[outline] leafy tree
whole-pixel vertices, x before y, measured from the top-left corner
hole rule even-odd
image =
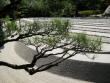
[[[36,55],[34,55],[32,62],[28,64],[17,65],[13,63],[13,64],[7,62],[1,61],[0,62],[0,66],[5,66],[9,67],[13,69],[23,69],[29,73],[31,75],[36,74],[34,73],[39,72],[52,68],[53,66],[57,66],[57,65],[71,57],[72,57],[79,53],[99,53],[99,52],[101,49],[101,39],[99,38],[90,38],[84,34],[77,34],[70,32],[71,26],[69,20],[63,20],[55,19],[51,21],[42,22],[38,21],[35,21],[31,23],[26,23],[16,22],[16,20],[9,19],[11,18],[9,17],[4,18],[6,19],[2,19],[0,27],[0,46],[6,44],[4,43],[15,41],[24,40],[23,44],[24,43],[35,46],[37,51]],[[35,66],[37,61],[42,58],[46,58],[52,56],[56,56],[54,55],[58,55],[61,56],[57,59],[47,64],[43,64],[40,66],[36,68],[33,66]],[[62,50],[56,53],[52,53],[52,52],[57,49]],[[12,4],[11,2],[10,5],[16,4],[19,2],[16,2],[17,0]],[[16,38],[14,37],[17,36]]]
[[[94,40],[89,39],[86,35],[83,34],[75,35],[74,34],[69,32],[70,24],[69,26],[69,21],[55,19],[55,20],[48,22],[41,22],[37,21],[33,23],[27,24],[25,24],[25,27],[19,24],[21,26],[17,26],[16,22],[12,21],[6,19],[4,23],[4,28],[3,26],[2,30],[5,36],[4,40],[2,40],[2,44],[0,45],[7,43],[7,42],[18,41],[22,39],[28,38],[27,44],[34,45],[36,48],[37,53],[33,58],[32,62],[30,64],[26,64],[20,65],[12,64],[2,61],[0,61],[0,65],[7,66],[14,69],[23,69],[28,72],[28,73],[32,75],[33,74],[37,72],[43,71],[48,69],[54,66],[56,66],[60,63],[73,56],[74,56],[79,53],[94,52],[94,53],[96,52],[97,53],[100,49],[101,44],[101,40],[99,39],[92,39]],[[53,55],[58,55],[62,57],[60,57],[54,61],[51,61],[51,62],[47,64],[43,64],[40,66],[36,68],[34,68],[35,64],[38,60],[42,58],[46,58],[50,56],[55,56]],[[62,50],[57,53],[49,53],[54,50],[56,49],[58,49]],[[17,35],[18,35],[17,38],[15,38],[13,37]],[[8,38],[12,37],[11,38],[11,39]],[[29,38],[32,37],[34,38]],[[16,35],[15,33],[16,31]]]
[[[16,11],[18,7],[18,6],[22,0],[9,0],[9,4],[8,4],[1,9],[0,12],[0,18],[2,18],[8,15],[14,19],[16,19]]]
[[[70,22],[67,20],[62,20],[56,19],[48,22],[44,22],[36,21],[32,23],[26,24],[25,25],[19,24],[17,24],[21,26],[17,26],[16,22],[12,21],[6,19],[4,23],[4,28],[3,26],[2,30],[5,36],[4,40],[2,40],[3,45],[4,44],[8,42],[17,41],[24,39],[27,39],[24,43],[35,46],[36,48],[37,53],[33,58],[32,62],[30,64],[26,64],[20,65],[12,64],[2,61],[0,61],[0,65],[8,66],[9,67],[15,69],[23,69],[27,71],[31,75],[37,72],[43,71],[48,69],[54,66],[56,66],[60,63],[71,57],[77,55],[75,54],[82,53],[91,52],[96,53],[100,51],[101,49],[101,40],[99,39],[91,39],[84,34],[79,34],[79,35],[72,33],[69,32],[70,26]],[[35,65],[38,60],[42,58],[46,58],[54,55],[58,55],[62,57],[60,57],[54,61],[51,61],[51,62],[47,64],[43,64],[37,68],[34,68]],[[50,52],[57,49],[58,49],[62,50],[56,53],[52,53]],[[13,38],[16,36],[17,34],[17,38]],[[11,38],[11,39],[8,38],[12,37]]]
[[[0,0],[0,10],[5,6],[8,4],[9,4],[9,0]]]
[[[62,8],[61,11],[61,16],[65,16],[69,17],[70,16],[74,16],[75,14],[74,10],[75,12],[75,6],[69,1],[62,1],[63,10]]]

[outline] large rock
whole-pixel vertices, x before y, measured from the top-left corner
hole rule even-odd
[[[110,17],[110,4],[105,11],[103,15],[109,15]]]

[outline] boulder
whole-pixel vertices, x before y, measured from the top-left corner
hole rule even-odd
[[[106,9],[104,13],[102,14],[105,16],[110,16],[110,4]]]

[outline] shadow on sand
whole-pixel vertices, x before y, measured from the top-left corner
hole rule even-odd
[[[4,50],[4,45],[2,46],[0,46],[0,53],[3,48]]]
[[[98,83],[110,83],[110,64],[106,64],[102,63],[90,62],[82,61],[67,59],[69,60],[67,60],[59,65],[59,66],[51,68],[52,69],[47,70],[48,72],[62,76],[73,78],[87,81]],[[34,52],[35,53],[32,49],[28,48],[24,45],[20,43],[17,43],[15,47],[15,50],[18,55],[25,60],[29,62],[31,62]],[[39,66],[42,64],[44,64],[51,61],[52,60],[54,60],[58,58],[59,57],[53,56],[50,57],[46,59],[42,59],[38,61],[36,65]]]

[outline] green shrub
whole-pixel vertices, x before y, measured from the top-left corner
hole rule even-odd
[[[101,12],[98,10],[83,10],[85,11],[80,11],[79,14],[83,16],[87,16],[99,14]]]
[[[94,37],[92,38],[87,36],[87,35],[83,33],[79,33],[77,34],[73,34],[72,37],[73,41],[75,44],[76,48],[81,49],[83,51],[89,51],[93,52],[96,51],[100,51],[101,49],[102,39],[100,38]]]

